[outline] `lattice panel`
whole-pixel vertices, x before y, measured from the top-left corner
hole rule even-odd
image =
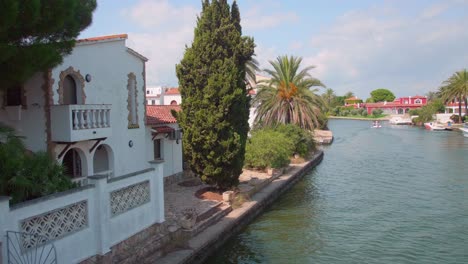
[[[114,191],[110,193],[111,212],[112,216],[114,216],[125,212],[142,205],[150,201],[150,188],[149,181],[139,183]]]
[[[34,236],[24,236],[22,240],[23,248],[31,248],[42,244],[50,240],[56,239],[80,230],[88,226],[87,207],[87,201],[82,201],[65,207],[23,220],[20,223],[21,232],[36,235]]]

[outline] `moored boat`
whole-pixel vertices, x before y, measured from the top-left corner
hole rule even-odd
[[[443,126],[432,122],[427,122],[429,123],[424,123],[424,125],[425,129],[435,131],[442,131],[447,129]]]

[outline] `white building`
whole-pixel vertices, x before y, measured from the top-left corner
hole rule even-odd
[[[17,255],[22,257],[32,251],[55,244],[58,263],[76,263],[91,259],[114,260],[134,243],[138,243],[138,235],[152,230],[164,220],[163,175],[172,175],[181,172],[181,151],[175,148],[177,135],[156,130],[156,135],[153,127],[160,124],[146,124],[145,90],[145,57],[125,46],[126,34],[85,39],[79,41],[71,54],[65,57],[62,64],[48,71],[36,74],[22,85],[18,96],[14,96],[14,89],[0,95],[0,121],[16,129],[19,135],[24,136],[26,147],[32,151],[49,151],[66,167],[70,177],[84,186],[79,188],[10,206],[7,198],[0,197],[0,262],[7,263],[11,248],[15,232],[21,232],[20,240],[16,241],[19,248]],[[164,137],[161,157],[156,157],[155,142]],[[176,124],[165,125],[176,129]]]
[[[167,181],[172,182],[176,181],[182,177],[183,168],[182,153],[182,147],[181,130],[177,123],[176,118],[172,115],[171,110],[180,111],[180,105],[152,105],[147,107],[147,125],[150,125],[152,128],[154,152],[154,162],[162,162],[163,166],[163,175]],[[175,179],[167,179],[171,177]]]
[[[161,105],[161,96],[163,89],[163,87],[161,86],[157,86],[153,87],[147,87],[146,90],[146,99],[147,105]]]
[[[253,88],[248,92],[253,100],[257,94],[258,90],[257,88],[257,84],[261,81],[265,82],[271,79],[272,78],[268,77],[256,74],[256,82],[258,83],[252,83],[249,85]],[[257,114],[257,106],[252,104],[249,110],[249,119],[248,121],[250,129],[252,129],[254,124],[255,119]]]
[[[146,93],[146,97],[147,105],[180,105],[182,101],[181,95],[178,88],[157,87],[153,87],[155,88],[147,89]]]
[[[180,105],[182,101],[181,95],[179,89],[180,88],[166,88],[161,96],[162,98],[162,104],[165,105]]]

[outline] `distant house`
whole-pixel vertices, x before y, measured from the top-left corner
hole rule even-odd
[[[181,95],[178,87],[174,87],[172,88],[166,88],[162,95],[162,104],[165,105],[180,105],[182,101]]]
[[[180,105],[182,101],[181,95],[179,91],[179,88],[175,87],[171,88],[163,87],[157,86],[159,87],[155,87],[147,88],[146,93],[146,99],[147,105]]]
[[[161,94],[163,89],[161,86],[157,86],[155,87],[147,87],[146,90],[146,104],[149,105],[161,105]]]
[[[445,105],[445,113],[457,114],[458,116],[459,112],[459,107],[461,103],[461,114],[462,116],[467,114],[465,108],[465,104],[462,100],[462,102],[458,102],[458,100],[453,100],[451,101]]]
[[[363,102],[363,100],[358,98],[354,96],[349,98],[348,98],[344,100],[345,104],[345,107],[348,107],[353,106],[355,108],[360,108],[360,107]]]
[[[416,95],[418,96],[413,96],[397,98],[392,102],[365,103],[361,106],[366,108],[368,114],[372,114],[373,109],[381,109],[386,114],[404,114],[409,112],[409,110],[414,109],[420,108],[427,104],[427,98],[424,96],[420,96]]]

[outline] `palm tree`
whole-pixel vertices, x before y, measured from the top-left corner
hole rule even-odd
[[[302,128],[311,130],[325,124],[319,124],[323,117],[322,110],[323,102],[320,96],[315,93],[319,90],[313,87],[319,86],[326,87],[317,79],[312,77],[309,72],[315,66],[309,66],[299,71],[302,58],[291,56],[280,56],[274,61],[269,61],[274,70],[267,69],[263,70],[271,76],[271,79],[259,82],[257,95],[254,100],[254,104],[258,105],[255,122],[261,126],[273,126],[278,123],[289,124],[295,124]]]
[[[333,106],[334,101],[335,103],[335,99],[336,95],[333,89],[329,88],[327,89],[326,89],[325,93],[322,94],[322,98],[325,104],[325,106],[328,112]]]
[[[462,123],[461,112],[462,107],[461,104],[463,102],[465,102],[465,113],[468,113],[467,111],[468,107],[466,103],[468,96],[468,71],[465,69],[462,70],[455,73],[449,78],[443,82],[441,88],[440,86],[439,92],[442,98],[445,102],[455,99],[458,99],[459,105],[459,116],[460,114],[459,123]]]
[[[247,89],[249,90],[254,88],[256,84],[256,75],[259,70],[259,65],[258,61],[254,58],[255,54],[250,60],[246,62],[246,67],[245,71],[246,71],[245,81],[247,85]]]

